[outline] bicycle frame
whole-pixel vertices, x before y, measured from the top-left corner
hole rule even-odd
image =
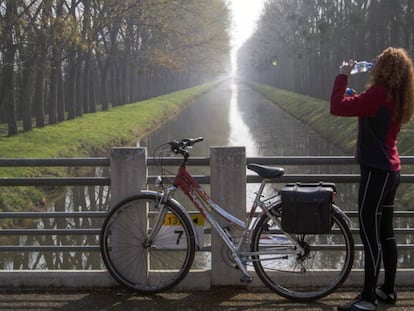
[[[211,225],[234,255],[237,252],[238,248],[232,241],[228,231],[227,233],[218,222],[215,217],[209,209],[213,210],[216,212],[222,217],[243,231],[242,240],[248,227],[245,222],[230,214],[213,201],[206,192],[198,183],[186,169],[185,165],[183,163],[179,168],[175,180],[174,185],[169,189],[169,193],[173,193],[179,187],[193,203],[199,211]]]
[[[260,200],[266,181],[262,182],[246,221],[245,222],[227,212],[215,202],[211,198],[187,170],[185,164],[181,164],[175,178],[174,184],[167,189],[163,196],[161,203],[169,199],[179,187],[193,203],[199,211],[211,225],[231,252],[232,258],[243,273],[247,278],[251,279],[246,269],[245,264],[252,255],[258,255],[248,251],[241,249],[250,238],[251,225],[258,206],[271,217],[270,213],[264,202]],[[231,234],[222,227],[217,220],[211,211],[214,211],[231,224],[242,230],[242,234],[237,244],[234,243]],[[297,244],[295,240],[289,237],[295,245]],[[275,222],[279,222],[277,218]]]

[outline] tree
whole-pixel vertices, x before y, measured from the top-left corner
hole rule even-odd
[[[0,94],[3,94],[1,103],[5,106],[8,124],[8,135],[14,135],[18,133],[17,126],[15,90],[15,72],[14,68],[15,64],[15,58],[17,47],[15,42],[17,33],[17,3],[13,0],[7,0],[5,3],[5,16],[3,24],[1,28],[4,29],[3,35],[4,39],[4,48],[3,46],[4,55],[3,72],[2,76],[3,80],[2,87],[2,91]]]
[[[72,119],[97,110],[96,104],[100,104],[103,110],[116,106],[162,94],[203,82],[220,74],[229,58],[229,12],[224,0],[93,0],[17,0],[0,2],[0,76],[1,112],[0,121],[10,121],[10,132],[17,132],[17,121],[23,119],[24,130],[31,130],[34,117],[38,128],[65,120]]]
[[[341,62],[350,58],[370,60],[386,47],[390,45],[402,46],[409,50],[413,48],[413,39],[409,31],[414,27],[412,2],[408,0],[275,0],[269,0],[259,21],[257,31],[239,52],[238,67],[244,77],[265,83],[269,83],[280,87],[326,99],[329,94],[332,78]],[[355,88],[363,89],[366,77],[354,77]],[[277,58],[277,66],[270,65]]]

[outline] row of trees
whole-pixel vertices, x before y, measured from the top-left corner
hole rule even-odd
[[[148,98],[201,83],[216,76],[226,69],[229,62],[229,40],[230,16],[225,0],[13,0],[0,0],[0,123],[8,123],[8,135],[18,134],[18,121],[22,121],[24,131],[30,131],[33,125],[41,127],[77,117],[87,113]]]
[[[414,57],[414,1],[410,0],[268,0],[266,4],[254,35],[247,41],[239,52],[238,63],[239,74],[249,79],[325,99],[329,96],[333,78],[343,60],[353,59],[370,61],[384,49],[389,46],[402,47],[408,50]],[[363,89],[366,76],[360,75],[352,78],[356,89]]]

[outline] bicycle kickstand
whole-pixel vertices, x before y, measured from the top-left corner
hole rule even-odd
[[[246,267],[241,259],[237,254],[233,254],[233,257],[236,264],[238,268],[242,271],[243,275],[240,280],[243,283],[250,283],[252,280],[252,278],[248,272]]]

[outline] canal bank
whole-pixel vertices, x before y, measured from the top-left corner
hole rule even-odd
[[[272,86],[246,82],[247,85],[280,107],[294,117],[310,127],[327,140],[341,148],[349,154],[353,154],[356,139],[357,125],[357,119],[354,117],[344,118],[340,118],[330,115],[329,101],[327,101],[276,88]],[[414,145],[412,141],[414,130],[414,120],[404,125],[399,135],[398,146],[401,155],[414,155]],[[331,91],[327,90],[328,94]]]
[[[111,147],[135,145],[137,140],[149,134],[168,120],[174,117],[197,97],[218,85],[221,81],[216,81],[206,84],[139,102],[121,106],[113,107],[108,111],[86,114],[81,118],[66,121],[55,125],[42,128],[36,128],[31,131],[8,137],[0,136],[0,158],[48,158],[65,157],[72,158],[94,156],[105,154],[109,154]],[[2,187],[0,193],[0,210],[19,211],[27,211],[33,208],[38,209],[47,204],[51,189],[46,190],[38,187]],[[0,167],[0,178],[44,176],[57,176],[62,177],[68,174],[68,168],[49,167],[45,168],[7,167]]]

